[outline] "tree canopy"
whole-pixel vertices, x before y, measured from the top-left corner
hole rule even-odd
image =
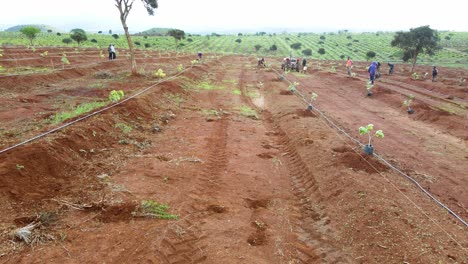
[[[19,31],[23,34],[30,40],[30,44],[33,45],[33,40],[38,36],[36,35],[42,31],[38,28],[31,26],[27,26],[25,27],[24,27]]]
[[[373,51],[368,51],[366,54],[366,56],[368,60],[373,58],[376,57],[376,53]]]
[[[172,29],[167,32],[167,35],[173,37],[175,39],[176,43],[176,49],[178,45],[178,41],[185,38],[185,32],[182,30],[176,29]]]
[[[82,42],[87,40],[87,36],[84,30],[76,28],[77,29],[72,29],[70,32],[70,38],[77,42],[79,45]]]
[[[298,42],[296,43],[294,43],[290,45],[291,48],[297,50],[299,50],[301,48],[302,44]]]
[[[430,55],[434,55],[436,51],[440,48],[439,44],[440,38],[437,31],[432,29],[428,26],[421,26],[423,27],[413,28],[408,32],[403,32],[401,31],[396,33],[391,43],[391,46],[400,48],[404,51],[402,60],[407,61],[412,58],[413,63],[412,72],[417,61],[417,57],[420,53],[424,53]]]

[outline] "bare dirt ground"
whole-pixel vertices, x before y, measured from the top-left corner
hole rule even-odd
[[[130,76],[128,56],[123,50],[116,61],[108,61],[95,50],[44,48],[34,52],[21,48],[5,47],[0,64],[9,71],[0,75],[0,152],[0,178],[0,263],[384,263],[468,263],[468,227],[461,222],[468,220],[467,87],[459,85],[459,79],[468,75],[467,70],[442,68],[437,83],[427,79],[412,80],[408,66],[396,65],[395,75],[384,74],[377,80],[372,96],[366,96],[366,63],[356,63],[356,77],[347,77],[343,62],[312,61],[307,74],[289,73],[279,80],[281,58],[266,60],[273,68],[255,69],[256,59],[251,57],[206,55],[204,63],[189,67],[195,56],[153,52],[137,54],[141,76]],[[52,116],[83,103],[105,100],[112,90],[125,90],[125,99],[147,88],[145,92],[117,106],[15,148],[7,148],[60,126],[46,121]],[[367,136],[360,136],[357,129],[370,123],[385,132],[385,139],[372,139],[377,156],[366,155],[355,139],[367,144]],[[142,213],[142,202],[151,200],[171,207],[166,210],[177,219],[161,219]],[[296,88],[307,100],[314,91],[318,96],[310,112],[301,96],[288,90],[287,80],[299,83]],[[404,175],[412,177],[436,199],[453,211],[462,221],[431,199]],[[409,115],[402,103],[410,93],[415,95],[415,114]],[[28,243],[16,237],[18,229],[34,223]],[[161,80],[151,74],[161,67],[168,77]],[[59,60],[65,51],[71,64],[63,66]],[[416,66],[422,77],[430,67]],[[176,69],[181,63],[187,67],[183,72]],[[48,50],[45,58],[37,54]],[[392,165],[392,170],[379,156]]]

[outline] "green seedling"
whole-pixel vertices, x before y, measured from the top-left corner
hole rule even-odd
[[[112,90],[109,95],[109,97],[108,97],[111,102],[117,102],[121,100],[124,95],[124,94],[123,90],[117,90],[119,91],[113,90]]]
[[[61,60],[63,67],[66,65],[70,64],[69,60],[68,59],[66,54],[64,52],[61,58]]]
[[[419,80],[419,76],[420,77],[418,73],[414,72],[412,74],[412,79],[415,80]]]
[[[317,98],[318,96],[319,95],[313,92],[311,95],[310,102],[308,105],[308,108],[306,108],[310,111],[312,111],[313,107],[312,101],[313,103]]]
[[[370,83],[368,83],[366,84],[367,96],[371,96],[372,94],[372,90],[374,86],[374,84]]]
[[[48,56],[48,51],[45,51],[39,55],[42,57],[44,57]]]
[[[408,94],[408,99],[403,101],[403,106],[407,106],[407,112],[411,114],[414,113],[414,109],[412,107],[413,102],[415,98],[415,96],[411,94],[409,96]]]
[[[179,64],[177,68],[178,73],[179,72],[181,72],[185,69],[184,68],[183,64]]]
[[[299,83],[297,82],[293,82],[293,83],[289,85],[288,89],[292,92],[296,91],[297,87],[298,85],[299,87]]]
[[[25,168],[26,167],[20,164],[16,164],[16,168],[17,170],[21,170]]]
[[[161,69],[158,69],[155,73],[154,71],[154,76],[159,77],[157,78],[162,78],[166,77],[166,73],[163,73],[165,72]]]
[[[371,131],[372,131],[374,127],[373,124],[369,124],[366,126],[361,126],[359,129],[359,134],[362,135],[367,134],[368,136],[368,143],[365,147],[365,152],[368,154],[372,155],[373,153],[373,147],[371,143],[372,136]],[[375,134],[375,137],[380,138],[384,138],[384,134],[382,130],[377,130]]]

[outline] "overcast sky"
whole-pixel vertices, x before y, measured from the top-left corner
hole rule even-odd
[[[131,32],[139,32],[155,27],[178,28],[188,33],[211,32],[247,32],[268,31],[273,28],[278,29],[293,29],[311,32],[325,32],[347,29],[354,32],[367,31],[399,31],[426,25],[438,30],[464,31],[468,32],[468,1],[464,0],[392,0],[289,0],[285,1],[269,0],[158,0],[159,7],[153,16],[148,15],[140,0],[135,0],[134,6],[127,19],[127,23]],[[4,30],[12,26],[23,24],[45,24],[67,32],[73,28],[80,28],[89,31],[121,31],[122,27],[114,0],[0,0],[0,30]]]

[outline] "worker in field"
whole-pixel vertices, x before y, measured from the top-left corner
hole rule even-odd
[[[260,67],[261,68],[265,67],[265,61],[263,57],[260,59],[258,59],[257,64],[256,73]]]
[[[377,62],[372,62],[369,67],[368,69],[369,77],[369,82],[370,84],[374,84],[376,74],[377,70]]]
[[[109,56],[109,60],[115,60],[116,58],[116,53],[115,49],[114,44],[110,44],[108,48]]]
[[[307,71],[307,62],[306,58],[303,58],[302,63],[302,68],[301,73],[305,74]]]
[[[432,73],[432,82],[435,82],[437,78],[438,73],[438,69],[435,67],[437,66],[433,66]]]
[[[389,62],[388,61],[389,71],[389,75],[392,75],[394,71],[394,64],[393,64]]]
[[[353,66],[353,62],[350,58],[349,56],[346,63],[347,72],[348,76],[351,76],[351,70]]]
[[[202,52],[198,52],[197,57],[198,55],[198,60],[201,64],[202,60],[202,56],[203,56]]]

